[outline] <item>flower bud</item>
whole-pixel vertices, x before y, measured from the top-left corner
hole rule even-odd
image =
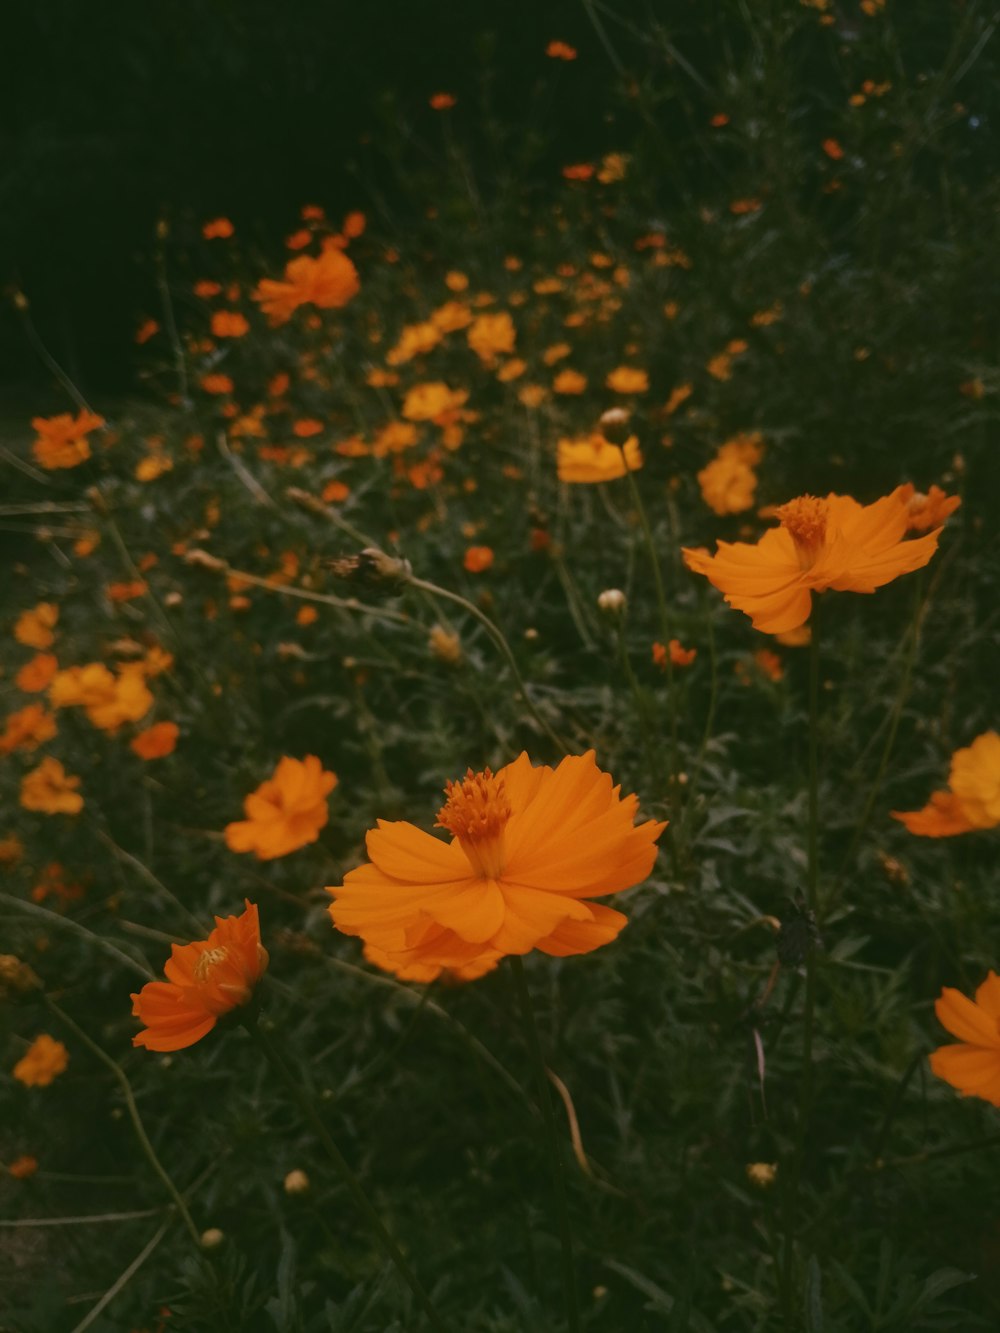
[[[210,1250],[217,1248],[222,1244],[225,1239],[224,1232],[218,1228],[208,1228],[201,1234],[200,1241],[202,1248]]]
[[[430,632],[428,642],[431,653],[440,660],[450,665],[457,665],[462,660],[462,650],[460,638],[456,632],[447,630],[440,625],[435,625]]]
[[[778,1168],[776,1163],[754,1162],[746,1165],[746,1174],[750,1183],[761,1189],[768,1189],[774,1184]]]
[[[610,616],[618,616],[623,614],[627,606],[627,599],[625,594],[622,590],[615,588],[603,590],[599,595],[597,601],[598,609]]]
[[[308,1175],[300,1169],[292,1169],[284,1179],[283,1186],[286,1193],[290,1195],[296,1195],[306,1193],[310,1188],[310,1181]]]
[[[599,419],[599,425],[605,440],[611,444],[622,448],[631,435],[629,414],[623,407],[615,407],[605,411]]]

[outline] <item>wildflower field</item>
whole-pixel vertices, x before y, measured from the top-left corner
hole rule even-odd
[[[12,308],[52,379],[35,415],[0,440],[0,1331],[451,1333],[857,1333],[1000,1327],[1000,1215],[990,1183],[1000,1148],[1000,756],[998,498],[997,16],[981,3],[803,2],[701,7],[675,23],[585,4],[577,33],[552,32],[519,120],[495,114],[485,53],[416,106],[394,105],[351,163],[357,206],[337,215],[313,200],[290,200],[285,253],[246,242],[240,217],[164,216],[149,247],[161,305],[135,313],[141,377],[127,405],[103,402],[59,365],[19,288]],[[602,100],[604,139],[585,161],[565,157],[544,126],[584,91]]]

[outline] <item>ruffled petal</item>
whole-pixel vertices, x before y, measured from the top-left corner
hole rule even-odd
[[[629,922],[624,914],[598,903],[588,903],[592,920],[563,920],[549,936],[537,941],[536,947],[541,951],[552,956],[562,957],[586,953],[613,941]]]
[[[954,1036],[965,1042],[981,1047],[987,1047],[1000,1051],[1000,1033],[996,1019],[979,1007],[959,991],[953,988],[945,987],[935,1004],[935,1013],[940,1023]]]

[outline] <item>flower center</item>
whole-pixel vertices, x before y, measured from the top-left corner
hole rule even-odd
[[[825,541],[828,508],[826,500],[808,494],[790,501],[775,510],[782,526],[789,532],[795,545],[801,568],[806,571],[814,564]]]
[[[474,868],[483,878],[498,879],[503,867],[505,827],[513,812],[502,781],[488,768],[476,774],[470,769],[460,782],[450,781],[445,786],[446,802],[437,813],[436,827],[445,828],[457,838]]]
[[[194,968],[194,977],[197,982],[204,983],[210,980],[213,969],[219,964],[225,961],[228,956],[228,949],[222,946],[204,950],[200,955]]]

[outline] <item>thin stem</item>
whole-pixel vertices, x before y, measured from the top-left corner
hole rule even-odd
[[[671,807],[678,803],[680,790],[677,784],[678,768],[678,730],[677,705],[673,667],[670,656],[671,625],[661,567],[650,523],[633,471],[626,464],[626,474],[632,499],[638,514],[654,579],[663,643],[666,654],[666,671],[668,694],[668,710],[670,726],[670,772],[669,791]]]
[[[171,1219],[168,1218],[116,1280],[82,1320],[75,1325],[71,1333],[81,1333],[92,1325],[97,1318],[125,1286],[154,1252],[168,1231]]]
[[[659,788],[662,778],[659,747],[656,743],[656,720],[648,706],[632,666],[628,651],[625,634],[625,617],[622,613],[618,619],[617,636],[620,662],[633,696],[643,737],[643,745],[646,752],[651,777],[655,787]]]
[[[426,592],[431,596],[444,598],[457,604],[481,623],[502,653],[513,676],[516,687],[532,717],[553,743],[564,754],[570,753],[568,747],[537,709],[529,693],[507,639],[497,625],[470,601],[458,594],[427,581],[411,576],[407,581],[407,586]]]
[[[60,1019],[114,1075],[122,1090],[130,1118],[141,1148],[152,1168],[170,1195],[195,1244],[200,1246],[200,1237],[182,1196],[173,1181],[160,1162],[147,1135],[136,1104],[129,1080],[120,1065],[88,1036],[47,994],[44,1000],[54,1015]]]
[[[556,1198],[557,1216],[561,1244],[565,1308],[569,1333],[579,1333],[580,1325],[572,1234],[568,1209],[563,1161],[551,1099],[551,1092],[533,1008],[521,958],[516,955],[511,955],[511,968],[521,1010],[525,1035],[535,1072],[538,1100],[542,1110],[547,1152],[550,1161]]]
[[[54,928],[62,928],[78,935],[102,949],[121,963],[147,980],[154,980],[155,974],[148,966],[120,950],[108,940],[88,929],[70,917],[63,916],[39,905],[0,892],[0,903],[32,916],[38,917]]]
[[[427,1293],[370,1201],[359,1180],[337,1146],[319,1115],[310,1097],[292,1073],[279,1050],[270,1037],[259,1025],[253,1013],[244,1016],[243,1022],[282,1081],[292,1095],[303,1116],[314,1132],[341,1176],[358,1210],[369,1224],[386,1256],[394,1265],[412,1292],[434,1329],[445,1333],[445,1327]]]

